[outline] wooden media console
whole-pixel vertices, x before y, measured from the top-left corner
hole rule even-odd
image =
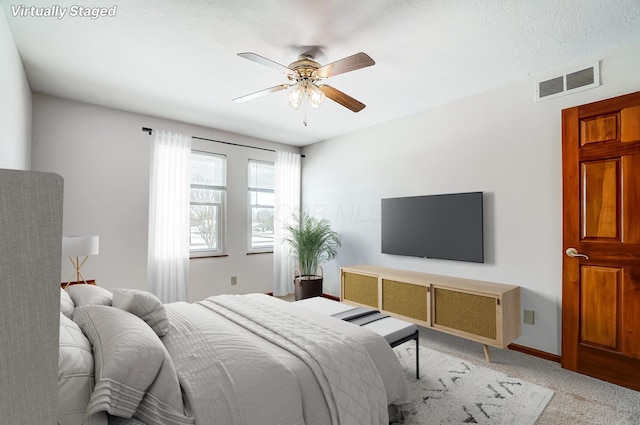
[[[489,346],[504,348],[520,336],[520,290],[518,286],[422,273],[368,265],[341,267],[341,301],[352,305],[373,307],[394,317],[415,323],[419,325],[482,343],[487,361],[491,361]]]

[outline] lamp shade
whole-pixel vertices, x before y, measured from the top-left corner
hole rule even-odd
[[[97,255],[99,252],[99,236],[92,235],[90,236],[63,236],[62,241],[62,257],[76,257]]]

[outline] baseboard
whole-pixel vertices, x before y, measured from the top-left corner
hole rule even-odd
[[[549,353],[539,350],[524,346],[516,344],[510,344],[506,347],[509,349],[536,357],[541,358],[545,360],[553,361],[559,363],[561,362],[561,356]]]

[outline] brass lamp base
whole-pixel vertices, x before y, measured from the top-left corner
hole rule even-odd
[[[71,275],[70,280],[62,287],[65,288],[73,281],[75,275],[75,282],[79,283],[83,282],[84,284],[88,284],[85,278],[82,274],[80,270],[87,260],[88,256],[80,262],[79,257],[75,257],[75,262],[72,257],[68,257],[75,269],[74,273]]]

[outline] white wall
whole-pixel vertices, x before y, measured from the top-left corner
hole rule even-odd
[[[142,126],[264,148],[298,151],[296,148],[182,123],[91,105],[36,93],[33,97],[33,170],[58,172],[65,180],[63,231],[65,235],[96,234],[100,236],[100,254],[89,259],[83,269],[86,279],[96,279],[98,284],[107,288],[123,287],[147,289],[147,267],[149,150],[152,137],[141,131]],[[195,140],[192,148],[228,155],[227,257],[196,259],[191,260],[189,285],[187,289],[189,301],[198,300],[210,295],[230,293],[266,292],[272,290],[272,254],[246,255],[247,226],[246,191],[247,162],[248,158],[274,161],[274,153],[264,151]],[[62,281],[68,281],[73,272],[69,260],[63,259]],[[238,285],[230,286],[230,276],[237,276]]]
[[[536,325],[522,325],[522,335],[516,343],[554,354],[560,354],[561,328],[562,250],[561,109],[640,90],[640,44],[582,60],[579,65],[587,65],[601,58],[601,87],[538,103],[533,103],[536,78],[531,78],[345,136],[310,146],[303,150],[303,207],[313,214],[328,218],[342,237],[343,245],[336,259],[325,267],[325,292],[339,296],[339,267],[363,263],[512,284],[521,285],[521,308],[535,310]],[[380,253],[380,199],[390,197],[465,192],[482,190],[485,194],[485,264],[384,255]],[[574,64],[557,71],[572,71],[577,69]]]
[[[27,78],[3,9],[0,6],[0,155],[0,168],[29,170],[31,166],[31,92]]]

